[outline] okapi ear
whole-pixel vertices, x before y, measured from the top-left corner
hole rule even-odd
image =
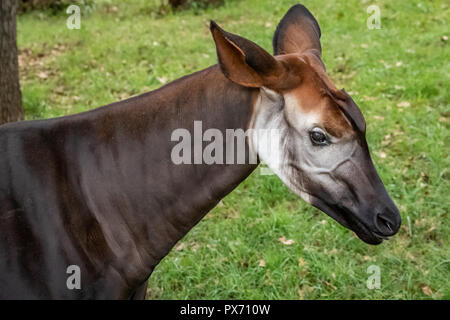
[[[320,43],[321,31],[318,23],[314,17],[307,8],[300,4],[297,4],[290,8],[278,25],[273,38],[273,45],[274,55],[294,53],[302,53],[306,51],[311,50],[317,57],[321,58],[321,45]]]
[[[284,66],[265,50],[251,41],[237,35],[229,33],[220,28],[214,21],[210,22],[210,29],[215,42],[220,67],[225,76],[234,82],[247,87],[261,87],[265,86],[270,88],[278,82],[284,70]]]

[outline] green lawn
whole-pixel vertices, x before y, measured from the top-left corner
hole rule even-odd
[[[450,202],[449,191],[450,53],[448,40],[450,13],[448,0],[368,1],[355,0],[343,1],[311,0],[304,2],[321,24],[324,62],[338,87],[345,87],[362,109],[367,121],[367,136],[378,171],[402,214],[403,224],[398,235],[379,246],[369,246],[321,212],[307,205],[291,193],[276,176],[263,176],[257,171],[202,220],[157,267],[149,282],[149,299],[450,299]],[[23,98],[27,119],[48,118],[87,110],[157,88],[169,81],[216,63],[215,48],[207,26],[209,19],[214,19],[227,30],[249,38],[271,51],[271,39],[278,21],[295,1],[287,0],[227,1],[225,6],[214,9],[170,13],[156,1],[102,1],[82,7],[81,30],[66,29],[66,14],[28,13],[18,18],[18,37]],[[381,30],[369,30],[366,25],[367,7],[375,3],[381,8]],[[366,287],[369,265],[378,265],[381,271],[381,288],[372,290]],[[279,241],[281,237],[295,241],[288,246]]]

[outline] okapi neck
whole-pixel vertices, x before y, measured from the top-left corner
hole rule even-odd
[[[177,142],[171,141],[171,134],[178,129],[186,129],[194,136],[194,121],[201,121],[203,129],[213,128],[222,131],[224,138],[226,129],[248,129],[258,91],[240,86],[227,79],[216,65],[204,70],[177,80],[155,91],[99,109],[95,121],[95,129],[101,140],[102,157],[89,159],[93,165],[89,171],[81,169],[86,181],[94,175],[109,186],[108,190],[98,190],[95,183],[83,185],[85,194],[90,194],[90,210],[105,232],[105,237],[114,256],[125,258],[129,266],[124,272],[124,277],[142,281],[142,277],[149,276],[153,268],[192,227],[225,196],[230,192],[256,168],[257,164],[241,164],[174,164],[170,153]],[[96,199],[109,199],[111,206],[120,209],[106,212],[99,210],[102,206]],[[108,172],[104,172],[102,163],[115,164]],[[94,196],[102,192],[108,195]],[[123,268],[124,262],[116,262]],[[127,255],[122,252],[129,249]]]

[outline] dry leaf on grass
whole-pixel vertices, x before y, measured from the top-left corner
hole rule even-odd
[[[286,237],[284,236],[280,238],[277,239],[281,242],[286,245],[290,245],[294,243],[295,241],[291,239],[286,239]]]
[[[180,251],[184,248],[186,244],[184,242],[180,244],[176,247],[176,251]]]
[[[406,101],[403,101],[397,104],[397,106],[401,108],[410,107],[411,105],[410,103]]]
[[[164,77],[157,77],[158,81],[162,84],[163,84],[167,83],[168,79],[166,76],[162,76]]]
[[[42,79],[46,79],[48,78],[48,74],[44,71],[43,71],[39,73],[38,76],[38,77]]]
[[[431,289],[428,285],[422,285],[421,288],[423,293],[428,296],[430,297],[434,294],[433,293]]]
[[[313,291],[314,291],[314,288],[308,285],[302,285],[298,290],[298,295],[301,300],[305,299],[305,295],[307,295]]]
[[[307,266],[308,263],[307,262],[303,260],[304,259],[300,257],[298,260],[300,268],[301,267]]]

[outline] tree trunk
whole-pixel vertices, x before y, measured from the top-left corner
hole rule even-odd
[[[0,0],[0,124],[24,119],[23,118],[22,100],[19,81],[16,35],[16,18],[17,0]]]

